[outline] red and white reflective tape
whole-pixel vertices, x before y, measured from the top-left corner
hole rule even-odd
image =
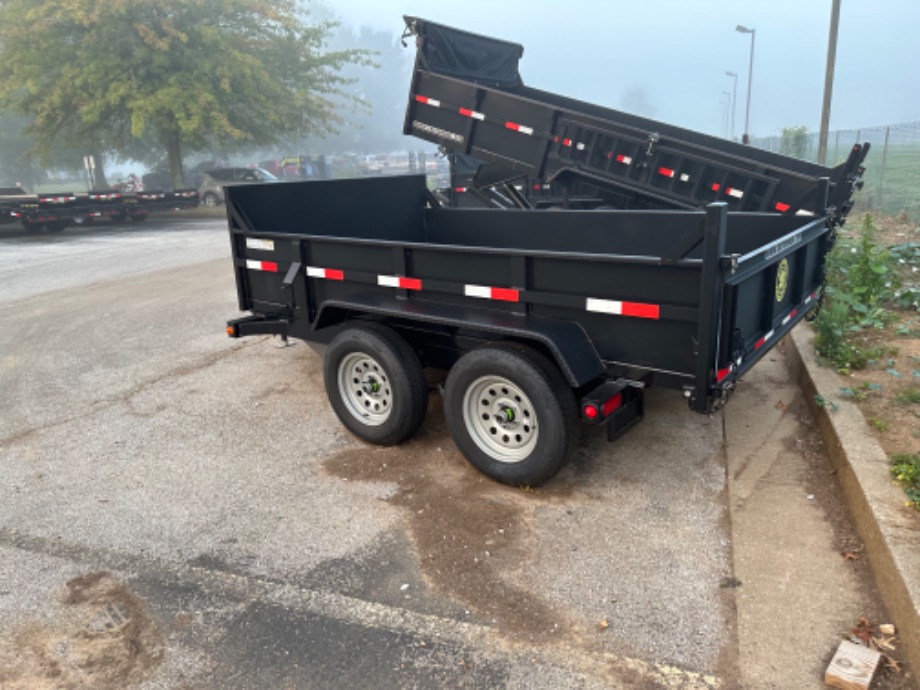
[[[807,304],[814,300],[817,296],[817,291],[815,291],[808,295],[804,301],[805,304]]]
[[[506,128],[524,134],[529,135],[533,135],[534,131],[532,128],[513,122],[508,121],[504,124]]]
[[[795,316],[797,314],[797,310],[793,310],[793,311],[785,317],[782,321],[781,325],[784,326],[788,324]]]
[[[616,155],[616,161],[623,164],[628,165],[632,164],[632,158],[622,154]]]
[[[411,278],[400,276],[378,275],[378,285],[395,288],[416,290],[418,291],[422,290],[422,280],[415,278]]]
[[[801,209],[796,212],[795,216],[803,216],[812,217],[815,215],[814,212],[802,209]]]
[[[673,178],[675,175],[675,170],[664,167],[660,167],[658,170],[659,174],[666,177]]]
[[[465,193],[469,190],[465,187],[456,187],[454,191],[457,193]]]
[[[269,272],[278,272],[278,267],[277,263],[252,260],[247,260],[246,263],[247,268],[253,270]]]
[[[563,141],[563,146],[570,147],[574,146],[578,150],[585,150],[585,143],[573,143],[572,139],[564,138]],[[559,137],[556,137],[557,142]]]
[[[459,113],[464,116],[483,121],[485,120],[485,115],[482,113],[461,107],[459,109]]]
[[[500,301],[515,302],[519,302],[519,291],[515,289],[465,284],[464,287],[464,293],[466,296]]]
[[[341,270],[310,266],[306,266],[306,272],[309,277],[320,278],[331,280],[344,281],[344,272]]]
[[[732,371],[733,367],[730,367],[717,371],[717,383],[721,383]]]
[[[586,303],[586,310],[589,311],[607,314],[652,319],[656,320],[660,318],[660,306],[655,304],[637,303],[591,298],[587,298]]]
[[[50,203],[62,203],[68,201],[72,201],[77,198],[74,196],[53,196],[51,197],[39,197],[39,202]]]
[[[772,338],[775,332],[776,331],[772,330],[767,333],[760,339],[756,342],[755,346],[755,350],[759,349],[771,338]]]
[[[743,198],[744,192],[741,190],[734,188],[729,187],[724,191],[728,195],[737,198]]]
[[[421,103],[435,107],[440,107],[441,103],[439,100],[433,99],[420,95],[416,95],[415,98],[416,101]]]
[[[121,197],[121,193],[112,193],[108,194],[92,194],[87,197],[91,200],[110,200],[117,199]]]

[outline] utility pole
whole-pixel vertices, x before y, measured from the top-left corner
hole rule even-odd
[[[840,9],[840,0],[833,0],[829,36],[824,95],[821,119],[817,162],[821,165],[825,165],[827,148],[827,142],[833,86],[836,50]]]
[[[735,134],[735,117],[737,97],[737,82],[738,74],[732,71],[726,71],[725,75],[733,78],[733,90],[731,110],[731,121],[730,136],[731,140],[734,140]]]

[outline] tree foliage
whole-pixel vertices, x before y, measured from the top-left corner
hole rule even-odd
[[[29,129],[42,151],[59,139],[125,153],[137,138],[152,131],[166,152],[175,185],[181,183],[181,151],[242,144],[271,144],[286,138],[321,134],[337,121],[333,100],[342,95],[346,80],[339,71],[347,64],[370,62],[365,50],[326,51],[324,46],[333,25],[328,22],[309,23],[305,4],[297,0],[13,0],[0,2],[0,103],[34,117]]]

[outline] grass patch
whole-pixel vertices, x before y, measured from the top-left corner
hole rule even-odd
[[[920,389],[911,387],[897,395],[896,399],[899,403],[906,404],[920,404]]]
[[[891,473],[902,487],[914,508],[920,510],[920,454],[896,454],[891,459]]]

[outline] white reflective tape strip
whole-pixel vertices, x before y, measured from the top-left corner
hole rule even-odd
[[[306,271],[308,276],[318,278],[325,278],[325,269],[318,267],[307,266]]]
[[[791,319],[792,319],[796,312],[793,311],[782,320],[781,325],[784,326],[789,323]]]
[[[399,286],[399,277],[395,276],[378,275],[378,285],[389,287],[398,288]]]
[[[774,336],[774,332],[773,329],[766,334],[765,334],[762,339],[764,343]]]
[[[475,285],[464,285],[464,293],[466,296],[490,299],[491,297],[491,287]]]
[[[253,238],[246,238],[246,247],[251,249],[267,251],[274,251],[274,243],[272,240],[268,240]]]
[[[628,165],[632,164],[632,158],[628,156],[622,156],[617,158],[617,160],[622,163]]]
[[[532,128],[524,126],[519,125],[517,129],[517,131],[528,135],[532,135],[534,131]]]
[[[736,198],[742,198],[744,194],[743,195],[743,191],[733,188],[728,188],[726,191],[727,194]]]
[[[688,182],[690,178],[688,174],[681,174],[680,176],[680,180],[683,182]]]
[[[248,269],[257,270],[263,270],[262,263],[261,261],[251,260],[247,260],[246,265]]]
[[[796,212],[797,217],[798,216],[805,216],[812,217],[815,215],[813,212],[801,209]]]
[[[587,298],[586,303],[586,310],[588,311],[618,315],[622,314],[622,302],[620,301],[607,300],[591,298]]]
[[[576,149],[579,150],[584,150],[585,148],[585,144],[583,143],[579,143],[576,145]]]

